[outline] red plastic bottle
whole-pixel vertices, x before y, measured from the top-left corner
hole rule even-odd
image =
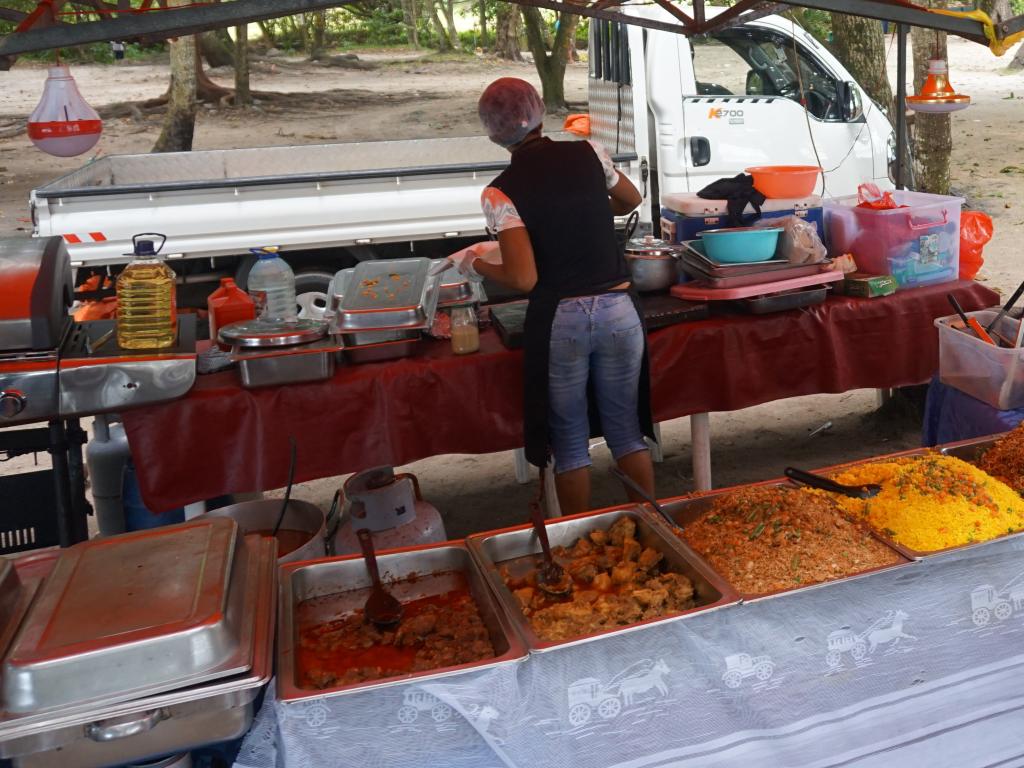
[[[232,323],[255,318],[255,306],[251,297],[237,286],[232,278],[222,278],[220,282],[222,286],[208,296],[207,304],[209,319],[210,340],[216,342],[219,328]]]

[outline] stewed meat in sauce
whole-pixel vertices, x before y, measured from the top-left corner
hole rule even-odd
[[[555,597],[536,587],[537,568],[533,567],[523,576],[514,576],[512,566],[501,566],[502,578],[512,591],[536,634],[545,641],[558,642],[681,612],[694,607],[694,590],[690,579],[679,573],[663,572],[663,554],[652,547],[644,547],[636,538],[636,522],[628,516],[622,516],[606,530],[596,530],[579,539],[570,547],[555,547],[551,553],[572,578],[573,590],[567,597]]]
[[[323,689],[436,669],[493,658],[496,654],[488,632],[464,579],[460,577],[460,584],[454,589],[441,594],[403,602],[403,618],[396,628],[383,631],[366,621],[361,609],[335,620],[303,626],[300,620],[297,656],[298,684],[302,687]],[[333,599],[328,596],[305,601],[298,607],[297,616],[317,608],[309,603]]]

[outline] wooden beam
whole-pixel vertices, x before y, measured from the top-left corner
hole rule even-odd
[[[697,31],[703,34],[728,25],[730,21],[744,12],[753,8],[761,4],[764,0],[740,0],[738,2],[712,18],[698,23]]]
[[[696,26],[693,18],[692,18],[668,0],[654,0],[658,5],[672,15],[681,22],[686,29],[693,30]]]
[[[12,34],[0,39],[0,56],[4,56],[116,40],[132,40],[140,38],[163,39],[292,15],[347,5],[355,0],[234,0],[230,2],[136,14],[128,14],[96,21],[64,25]]]
[[[680,34],[687,34],[688,30],[683,25],[629,15],[623,12],[597,8],[593,5],[587,6],[578,6],[556,0],[513,0],[515,4],[566,12],[589,17],[618,22],[635,26]]]

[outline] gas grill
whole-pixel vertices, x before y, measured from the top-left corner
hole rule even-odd
[[[76,417],[111,412],[173,399],[187,393],[195,379],[195,317],[189,314],[179,318],[177,344],[168,350],[123,350],[118,347],[112,319],[76,323],[69,314],[74,295],[70,260],[61,238],[7,238],[0,238],[0,428],[48,421],[48,428],[0,431],[0,453],[9,457],[46,449],[52,456],[56,495],[56,537],[63,546],[86,538],[84,486],[80,450],[86,439]],[[0,554],[57,543],[39,527],[38,514],[20,512],[34,494],[20,477],[20,490],[1,495]],[[0,485],[17,481],[0,476]]]

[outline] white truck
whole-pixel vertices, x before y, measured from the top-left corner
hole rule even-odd
[[[483,186],[507,164],[508,155],[484,136],[102,157],[32,192],[31,209],[35,236],[63,235],[81,280],[97,268],[107,271],[126,262],[133,234],[156,231],[168,236],[166,248],[183,283],[212,284],[211,275],[229,273],[245,286],[251,246],[278,245],[295,270],[302,313],[317,313],[325,304],[325,290],[332,273],[359,260],[400,255],[442,256],[485,233],[478,197]],[[833,55],[798,25],[772,15],[698,39],[634,26],[595,21],[591,24],[589,98],[593,137],[602,143],[644,194],[640,231],[657,229],[662,193],[695,192],[716,179],[756,165],[813,164],[825,169],[819,193],[827,197],[851,194],[866,180],[891,189],[890,168],[895,156],[895,138],[889,121]],[[661,8],[635,8],[629,12],[673,20]]]

